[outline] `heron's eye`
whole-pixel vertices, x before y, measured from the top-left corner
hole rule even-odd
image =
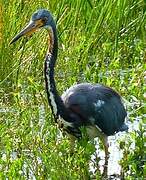
[[[47,17],[44,17],[42,20],[42,21],[44,25],[47,21]]]

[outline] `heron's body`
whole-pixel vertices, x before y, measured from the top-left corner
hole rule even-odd
[[[44,69],[47,97],[48,95],[48,101],[51,108],[56,122],[61,125],[60,127],[71,136],[81,138],[81,127],[86,127],[89,137],[95,138],[98,135],[103,142],[105,148],[106,158],[108,154],[107,136],[112,135],[119,131],[127,130],[128,128],[124,123],[126,115],[126,111],[122,103],[120,95],[116,92],[110,88],[102,85],[85,83],[75,85],[70,88],[60,97],[56,87],[54,76],[54,69],[57,58],[58,50],[58,40],[56,26],[55,22],[52,15],[49,11],[44,9],[40,9],[33,14],[29,24],[17,35],[13,39],[11,42],[12,43],[18,40],[21,36],[28,35],[32,33],[36,30],[43,27],[47,29],[49,34],[49,44],[48,51],[46,56]],[[105,162],[107,163],[107,157]]]
[[[78,120],[77,124],[83,126],[94,126],[94,125],[102,132],[108,136],[111,135],[115,134],[116,132],[124,130],[125,129],[122,129],[126,115],[126,112],[124,107],[121,101],[121,97],[115,91],[108,87],[99,84],[81,83],[83,84],[78,84],[69,88],[62,96],[62,98],[66,108],[68,109],[74,114],[78,115]]]

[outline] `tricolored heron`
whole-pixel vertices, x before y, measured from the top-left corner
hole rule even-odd
[[[116,133],[120,131],[124,131],[128,129],[127,125],[124,122],[127,114],[121,99],[120,95],[112,89],[108,87],[99,84],[83,83],[75,85],[71,87],[60,97],[58,92],[56,86],[54,78],[54,69],[57,58],[58,48],[58,42],[56,26],[55,22],[52,15],[48,10],[44,9],[40,9],[33,14],[29,23],[21,32],[12,39],[11,44],[18,40],[22,36],[31,34],[40,28],[44,28],[48,30],[49,36],[49,45],[48,50],[45,61],[44,69],[46,88],[49,104],[52,110],[55,120],[63,130],[65,132],[71,137],[82,138],[81,127],[86,127],[89,138],[94,138],[98,136],[102,141],[105,149],[106,158],[105,160],[107,165],[108,157],[108,144],[107,137]]]

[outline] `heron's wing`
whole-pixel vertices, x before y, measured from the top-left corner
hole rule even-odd
[[[89,84],[81,84],[70,88],[64,95],[63,98],[64,103],[66,107],[66,108],[70,109],[73,113],[78,115],[80,118],[83,125],[97,125],[105,134],[110,135],[111,135],[120,130],[120,128],[124,122],[126,116],[126,112],[121,100],[120,96],[113,90],[110,88],[105,87],[101,85],[96,85],[96,86]]]

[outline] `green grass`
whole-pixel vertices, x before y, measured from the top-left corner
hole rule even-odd
[[[59,39],[59,54],[56,69],[56,83],[60,94],[69,87],[78,82],[88,82],[101,83],[112,87],[120,93],[128,102],[128,110],[131,121],[140,120],[139,129],[127,134],[126,139],[121,140],[120,145],[124,152],[124,156],[120,163],[123,169],[122,175],[126,179],[133,179],[139,178],[144,179],[144,170],[146,174],[146,167],[145,162],[146,156],[144,152],[144,126],[146,122],[145,118],[146,114],[144,93],[146,92],[146,83],[144,80],[146,68],[145,62],[146,60],[146,30],[145,26],[146,22],[146,2],[142,0],[105,0],[94,1],[88,0],[77,0],[73,1],[65,0],[52,0],[48,1],[40,0],[38,1],[11,0],[0,2],[0,48],[1,46],[0,55],[1,62],[0,69],[0,107],[0,179],[6,179],[6,177],[14,179],[29,179],[31,174],[37,179],[78,179],[90,179],[92,176],[88,169],[88,164],[91,156],[94,152],[94,145],[88,142],[85,147],[77,145],[76,151],[73,156],[69,156],[69,141],[65,138],[59,143],[56,136],[58,132],[53,120],[50,109],[48,106],[44,85],[43,70],[43,64],[46,51],[46,37],[47,33],[44,31],[35,33],[31,39],[26,43],[26,39],[23,39],[11,46],[9,44],[10,40],[15,36],[28,21],[34,11],[40,8],[50,9],[56,19],[57,23]],[[95,175],[98,180],[102,177],[98,169]],[[130,147],[133,141],[135,144],[134,149]]]

